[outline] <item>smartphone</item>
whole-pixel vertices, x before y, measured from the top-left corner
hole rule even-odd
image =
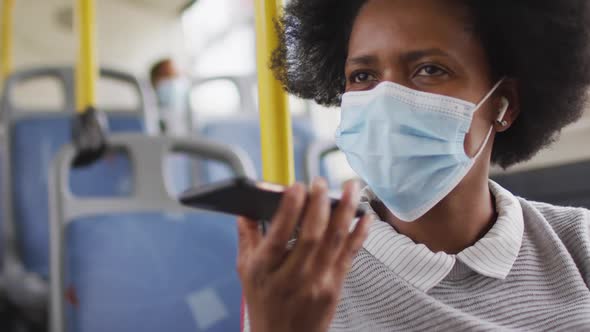
[[[283,186],[266,182],[256,181],[243,177],[239,177],[206,185],[191,189],[180,195],[179,199],[182,204],[190,207],[246,217],[256,221],[271,221],[279,206],[283,194],[286,188]],[[339,200],[331,197],[331,208],[334,209],[338,206]],[[363,209],[359,207],[356,212],[356,217],[361,217],[366,213]]]

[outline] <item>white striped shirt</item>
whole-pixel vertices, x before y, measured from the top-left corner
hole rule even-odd
[[[370,202],[378,199],[368,187],[363,190],[362,197],[362,203],[366,210],[373,214],[375,222],[371,225],[368,238],[364,244],[365,249],[397,275],[418,289],[427,292],[442,281],[451,271],[458,260],[474,271],[491,278],[504,279],[509,273],[519,253],[523,234],[524,225],[522,211],[520,204],[516,198],[504,189],[492,183],[490,187],[492,194],[496,198],[497,220],[490,231],[475,244],[456,255],[452,255],[442,252],[434,253],[422,244],[416,244],[408,237],[397,232],[391,225],[384,221],[380,221],[378,216],[371,208]]]

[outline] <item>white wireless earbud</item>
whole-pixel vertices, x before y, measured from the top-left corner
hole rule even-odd
[[[504,127],[508,125],[508,123],[504,118],[508,109],[510,104],[507,98],[505,97],[501,97],[501,106],[499,110],[499,114],[497,120],[496,118],[496,123]]]

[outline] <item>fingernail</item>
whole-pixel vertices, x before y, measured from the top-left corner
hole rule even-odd
[[[285,190],[284,194],[289,197],[292,198],[296,196],[297,189],[296,184],[294,184],[290,186]]]
[[[326,180],[321,177],[316,177],[314,180],[314,182],[318,188],[322,188],[327,187],[327,185]]]
[[[358,181],[353,181],[353,184],[352,185],[354,190],[358,192],[360,191],[360,185]]]
[[[354,202],[358,202],[360,198],[360,190],[358,182],[354,181],[355,182],[352,182],[349,188],[349,189],[351,192],[351,200]]]
[[[295,183],[292,187],[292,194],[294,197],[299,195],[300,193],[305,191],[305,189],[302,184],[298,183]]]
[[[317,177],[313,179],[311,186],[311,193],[315,193],[317,191],[318,187],[318,179]]]
[[[375,220],[374,216],[371,214],[370,213],[367,217],[367,222],[366,220],[367,226],[370,226]]]
[[[327,188],[327,185],[324,179],[323,179],[319,177],[315,178],[312,184],[312,188],[311,192],[316,194],[323,191]]]

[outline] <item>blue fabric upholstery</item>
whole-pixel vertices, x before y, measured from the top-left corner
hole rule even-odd
[[[226,119],[207,123],[202,129],[201,134],[209,139],[240,147],[246,152],[253,161],[258,174],[258,178],[261,178],[262,172],[261,150],[260,139],[260,125],[257,117],[249,117],[247,118]],[[292,122],[294,152],[295,170],[296,181],[305,181],[305,160],[307,149],[316,138],[311,121],[307,118],[294,118]],[[205,182],[212,182],[231,177],[231,172],[227,166],[207,161],[202,168],[201,177]],[[320,171],[323,176],[327,175],[323,164]]]
[[[173,196],[177,196],[181,193],[189,189],[194,186],[193,175],[194,175],[195,165],[194,161],[190,157],[180,154],[174,154],[168,156],[165,161],[165,177],[168,190]]]
[[[234,217],[202,212],[175,215],[155,212],[96,216],[72,221],[67,227],[65,234],[66,252],[66,279],[68,324],[70,332],[147,332],[240,331],[241,287],[235,269],[237,246],[237,235]]]
[[[18,232],[18,239],[24,264],[27,269],[44,277],[48,277],[48,222],[49,218],[48,199],[48,175],[53,158],[62,146],[71,141],[71,115],[62,115],[48,114],[17,120],[13,123],[11,133],[11,156],[10,161],[12,166],[14,218]],[[132,187],[131,168],[127,159],[119,155],[108,156],[102,161],[88,168],[71,171],[70,183],[72,192],[80,196],[119,196],[129,194]],[[124,131],[142,131],[144,126],[140,117],[109,115],[109,124],[111,132]]]

